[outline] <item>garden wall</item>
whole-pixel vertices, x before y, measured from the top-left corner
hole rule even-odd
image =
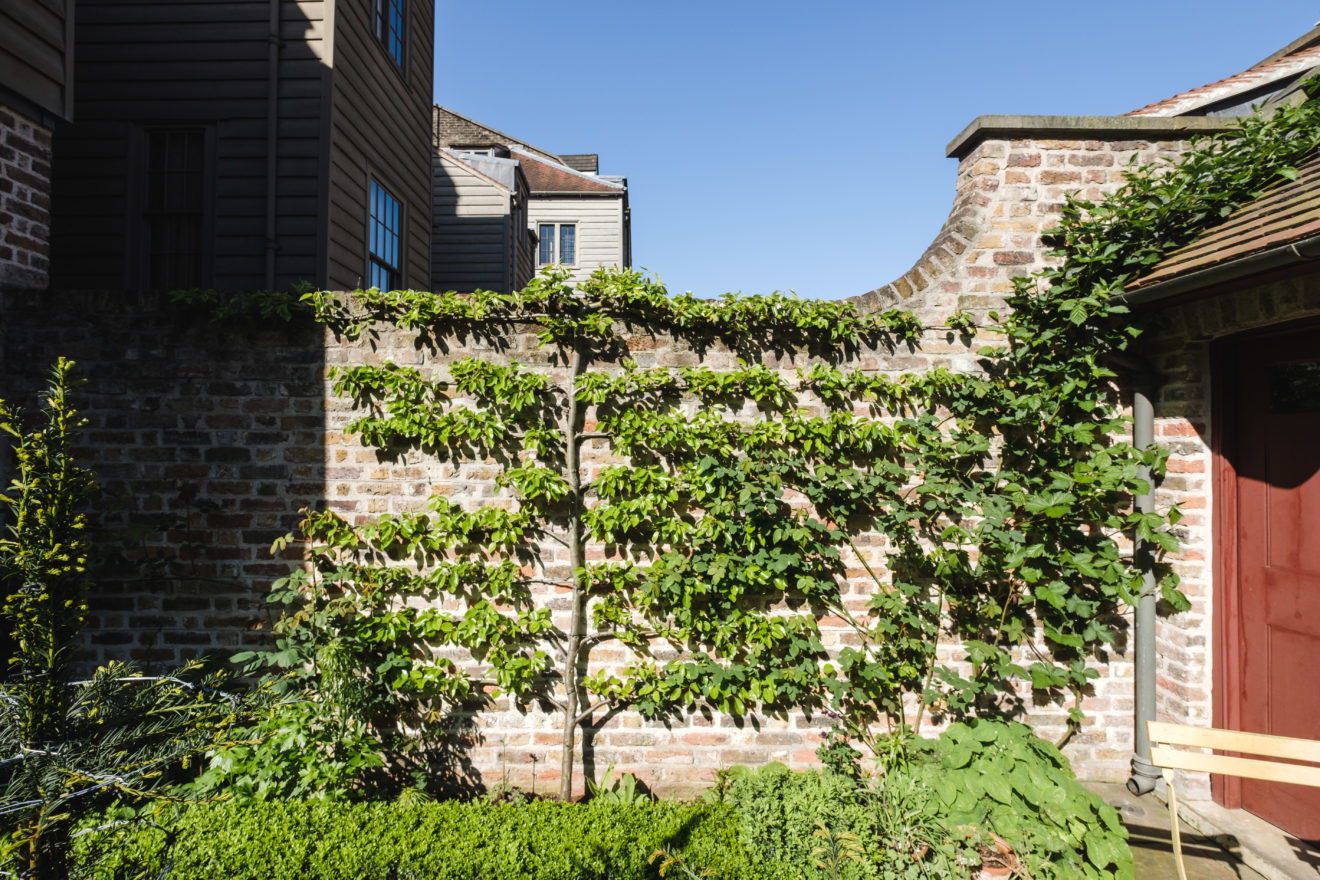
[[[158,669],[207,651],[228,654],[261,638],[261,593],[297,560],[270,558],[270,541],[295,527],[303,507],[327,505],[354,519],[418,508],[435,492],[474,506],[496,499],[494,465],[443,466],[414,454],[390,463],[343,431],[353,412],[329,387],[327,365],[390,361],[429,370],[460,357],[502,358],[553,370],[530,334],[513,338],[502,352],[471,340],[432,352],[404,333],[347,342],[304,323],[209,323],[204,314],[149,296],[50,292],[33,299],[11,294],[3,303],[4,396],[34,391],[57,354],[74,358],[88,382],[80,404],[88,419],[84,457],[102,480],[106,513],[101,524],[123,541],[125,564],[96,584],[88,660],[132,658]],[[1065,191],[1083,185],[1092,197],[1118,185],[1127,157],[1177,151],[1178,143],[1017,140],[982,141],[961,160],[954,211],[931,249],[905,277],[857,300],[862,309],[911,307],[928,326],[921,349],[864,352],[853,366],[898,374],[942,366],[961,371],[976,369],[976,357],[942,322],[956,308],[983,315],[1002,303],[1014,277],[1044,265],[1039,233],[1056,219]],[[697,715],[669,727],[626,713],[599,719],[601,729],[587,736],[585,775],[598,777],[610,763],[667,791],[703,787],[721,767],[778,761],[797,767],[814,763],[823,720],[800,717],[745,719]],[[499,710],[486,714],[470,759],[489,785],[503,781],[544,792],[556,788],[560,733],[554,718]],[[1087,721],[1068,748],[1083,778],[1114,780],[1126,777],[1131,751],[1132,664],[1117,654],[1085,705]],[[666,339],[637,335],[627,345],[641,367],[699,363],[699,355]],[[1054,738],[1064,731],[1063,711],[1047,707],[1031,717],[1043,737]],[[860,607],[873,586],[859,565],[849,571],[851,600]],[[732,355],[715,349],[704,356],[711,367],[732,366]],[[883,549],[874,537],[858,544],[878,564]],[[837,648],[848,634],[827,629],[827,644]]]

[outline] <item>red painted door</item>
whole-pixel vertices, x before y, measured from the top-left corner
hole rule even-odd
[[[1240,671],[1240,719],[1242,730],[1320,740],[1320,326],[1303,329],[1257,337],[1238,343],[1236,411],[1237,595]],[[1243,779],[1241,786],[1241,806],[1305,840],[1320,840],[1320,789]]]

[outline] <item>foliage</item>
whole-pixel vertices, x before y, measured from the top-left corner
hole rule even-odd
[[[657,877],[657,866],[647,864],[650,854],[661,848],[711,872],[708,876],[730,880],[758,880],[759,874],[738,848],[735,816],[726,809],[661,802],[627,806],[577,805],[543,802],[514,806],[495,806],[482,802],[445,802],[408,806],[387,802],[351,803],[287,801],[246,805],[222,803],[191,806],[158,821],[178,837],[172,880],[221,877],[236,880],[295,877],[307,880],[464,880],[475,877],[491,880],[623,880]],[[143,829],[92,877],[115,877],[159,866],[160,833]],[[97,849],[95,839],[79,839],[84,851]]]
[[[1126,443],[1113,363],[1139,333],[1122,304],[1123,285],[1271,182],[1287,178],[1320,141],[1317,103],[1308,101],[1199,144],[1177,162],[1134,171],[1126,188],[1096,204],[1072,197],[1050,237],[1057,266],[1015,282],[1006,316],[978,329],[969,313],[952,314],[942,326],[968,339],[979,329],[991,336],[979,374],[936,369],[896,376],[862,366],[862,354],[918,348],[927,331],[910,313],[858,314],[853,305],[774,296],[696,300],[632,272],[602,272],[575,290],[553,271],[514,294],[361,291],[354,300],[316,291],[300,299],[323,322],[351,340],[394,328],[436,352],[480,339],[499,354],[532,332],[547,359],[544,367],[466,357],[435,373],[385,362],[336,368],[336,389],[360,407],[351,429],[385,458],[420,452],[455,466],[477,461],[498,466],[501,502],[474,510],[437,496],[421,511],[350,524],[331,512],[312,512],[302,528],[312,559],[275,593],[290,614],[272,665],[287,669],[340,649],[375,705],[403,706],[425,726],[449,708],[501,697],[559,712],[564,729],[562,794],[569,795],[576,733],[602,710],[632,707],[652,717],[705,705],[733,715],[828,705],[842,716],[835,745],[875,741],[877,721],[894,731],[932,720],[1011,716],[1033,702],[1073,701],[1069,720],[1081,723],[1081,700],[1125,625],[1121,613],[1143,589],[1141,574],[1123,551],[1126,533],[1144,539],[1166,604],[1187,607],[1163,555],[1175,551],[1177,511],[1143,514],[1128,504],[1163,472],[1163,453]],[[734,357],[684,367],[643,366],[630,358],[629,339],[647,335],[672,339],[702,357],[720,349]],[[825,615],[855,630],[851,645],[828,658],[818,632]],[[591,650],[605,642],[632,654],[621,673],[591,671]],[[845,586],[857,566],[876,582],[863,608],[845,601]],[[566,591],[568,620],[551,616],[542,587]],[[615,461],[593,473],[582,464],[588,446]],[[860,542],[878,533],[884,565]]]
[[[875,878],[893,880],[965,877],[998,836],[1032,878],[1088,878],[1116,880],[1133,876],[1126,832],[1115,810],[1079,784],[1058,749],[1034,736],[1023,724],[982,721],[954,724],[936,740],[900,736],[885,743],[886,760],[877,776],[864,781],[832,773],[792,773],[779,764],[739,774],[722,800],[742,817],[741,838],[750,858],[771,878],[798,878],[809,865],[817,870],[813,877]]]
[[[920,741],[914,758],[902,773],[934,793],[930,804],[947,828],[969,826],[998,834],[1025,863],[1028,875],[1039,880],[1074,878],[1132,878],[1133,871],[1127,833],[1116,810],[1077,781],[1063,755],[1054,746],[1038,738],[1023,724],[974,721],[954,724],[936,740]]]
[[[0,541],[0,580],[6,591],[0,622],[13,650],[0,696],[0,870],[23,877],[64,878],[70,831],[80,816],[109,800],[150,797],[170,772],[216,741],[234,721],[238,705],[204,683],[191,683],[175,676],[145,678],[122,664],[100,669],[87,681],[72,681],[72,669],[86,615],[87,565],[86,508],[96,488],[92,475],[75,463],[71,451],[76,428],[83,423],[69,401],[73,363],[61,358],[55,365],[41,403],[41,417],[33,427],[21,413],[0,401],[0,430],[12,438],[15,463],[13,482],[0,496],[6,529]]]
[[[625,772],[613,779],[613,765],[610,765],[603,775],[600,784],[592,780],[587,781],[588,799],[603,804],[626,805],[642,804],[654,799],[647,786],[631,773]]]

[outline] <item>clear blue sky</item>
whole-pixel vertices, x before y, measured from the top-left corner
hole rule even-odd
[[[832,298],[864,293],[904,273],[935,236],[951,205],[956,163],[943,157],[946,143],[980,114],[1117,114],[1241,71],[1309,30],[1320,16],[1320,4],[1281,0],[1253,4],[1226,0],[1084,3],[1032,0],[995,4],[964,2],[750,2],[726,0],[504,2],[437,0],[436,101],[551,152],[599,152],[602,172],[629,177],[635,265],[660,275],[669,287],[711,297],[732,289],[752,293],[793,289],[803,295]]]

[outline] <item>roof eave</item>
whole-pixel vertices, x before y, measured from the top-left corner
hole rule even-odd
[[[1131,306],[1146,306],[1196,291],[1229,283],[1260,274],[1301,265],[1320,259],[1320,235],[1315,235],[1242,257],[1232,261],[1212,266],[1125,292],[1120,298]]]
[[[982,115],[977,117],[946,146],[946,157],[962,159],[985,139],[1057,138],[1062,139],[1121,139],[1140,140],[1185,139],[1192,136],[1232,130],[1238,126],[1239,117],[1073,116]]]

